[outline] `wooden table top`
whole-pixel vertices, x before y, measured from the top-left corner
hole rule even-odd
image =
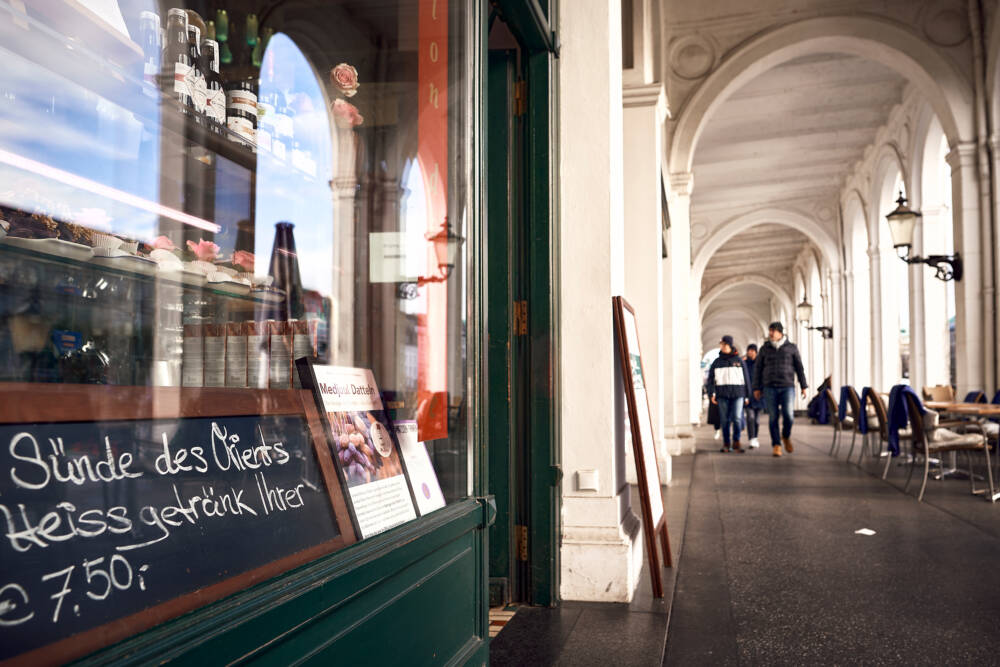
[[[1000,405],[993,404],[954,402],[928,401],[924,404],[930,408],[945,412],[976,415],[1000,415]]]

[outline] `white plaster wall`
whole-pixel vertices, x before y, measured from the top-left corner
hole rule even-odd
[[[663,404],[660,399],[663,380],[662,352],[663,340],[662,257],[662,228],[660,194],[660,138],[663,119],[667,111],[662,86],[654,85],[627,87],[624,92],[624,207],[625,233],[625,297],[636,311],[653,433],[662,436],[655,444],[662,483],[670,482],[669,457],[662,442]],[[630,483],[637,483],[631,448],[626,448],[627,465],[626,470]]]
[[[560,304],[561,347],[560,358],[562,463],[564,468],[561,555],[561,598],[571,600],[628,601],[632,597],[638,572],[634,550],[642,545],[622,523],[632,515],[621,516],[620,494],[628,494],[628,485],[616,483],[616,465],[623,452],[616,452],[614,340],[611,296],[624,290],[624,258],[620,4],[617,0],[582,0],[562,5],[558,20],[562,49],[557,62],[560,94],[559,109]],[[599,482],[597,491],[578,489],[578,471],[596,471]]]

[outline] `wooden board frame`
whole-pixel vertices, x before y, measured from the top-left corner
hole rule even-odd
[[[305,418],[340,535],[335,538],[202,588],[11,658],[9,664],[49,664],[64,663],[93,652],[164,622],[238,592],[354,543],[357,539],[331,456],[325,430],[309,390],[278,390],[211,388],[145,387],[68,384],[0,383],[0,424],[121,421],[244,416],[301,416]]]
[[[666,517],[665,508],[658,520],[654,522],[649,482],[655,479],[657,490],[660,486],[658,467],[654,465],[652,470],[646,470],[646,448],[655,448],[655,442],[643,442],[640,420],[640,413],[652,424],[651,415],[647,398],[642,414],[637,400],[630,362],[630,354],[637,355],[641,376],[645,378],[637,330],[635,334],[636,349],[631,351],[626,330],[625,311],[636,321],[635,311],[623,297],[615,295],[612,299],[615,334],[620,360],[620,367],[626,398],[639,491],[646,548],[649,563],[653,595],[660,598],[664,597],[663,578],[657,548],[657,536],[662,547],[663,567],[672,567],[673,563]]]

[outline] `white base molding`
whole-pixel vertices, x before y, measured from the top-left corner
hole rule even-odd
[[[619,527],[584,527],[564,526],[561,547],[561,579],[560,596],[563,600],[630,603],[636,588],[643,561],[643,538],[639,518],[630,511]]]

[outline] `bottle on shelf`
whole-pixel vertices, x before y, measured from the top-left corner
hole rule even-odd
[[[257,83],[255,77],[241,80],[226,82],[224,86],[226,101],[226,123],[229,130],[241,137],[252,146],[256,144],[257,126]],[[231,136],[232,141],[238,140]]]
[[[188,23],[187,28],[189,58],[191,65],[189,72],[189,83],[195,111],[200,115],[204,115],[206,111],[207,89],[205,74],[202,67],[202,61],[200,53],[200,29],[195,25]]]
[[[203,68],[205,74],[206,96],[206,112],[209,128],[213,131],[221,133],[226,124],[227,116],[226,105],[226,97],[223,87],[222,79],[219,73],[219,52],[218,43],[211,39],[204,39],[201,44]]]
[[[160,71],[163,47],[162,35],[159,15],[150,11],[144,11],[140,13],[139,30],[140,40],[143,53],[143,89],[145,94],[150,97],[157,98],[157,76]]]
[[[191,86],[193,79],[191,75],[191,62],[188,41],[188,23],[186,10],[173,8],[168,11],[164,64],[164,89],[168,94],[179,102],[182,108],[188,113],[194,113],[195,109]]]
[[[232,64],[233,56],[229,46],[229,19],[226,10],[221,9],[216,12],[215,26],[216,38],[220,46],[220,63],[226,65]]]

